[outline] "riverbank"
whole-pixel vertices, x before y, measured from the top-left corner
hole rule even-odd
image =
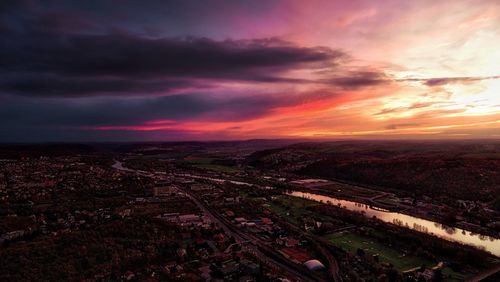
[[[500,239],[500,235],[486,228],[466,222],[459,222],[451,224],[449,223],[444,223],[441,217],[433,216],[426,213],[419,212],[415,212],[413,208],[406,205],[399,205],[401,204],[394,205],[381,203],[378,199],[385,197],[397,197],[392,193],[376,191],[371,191],[379,195],[370,198],[332,191],[328,191],[324,189],[311,189],[299,187],[294,187],[294,190],[308,193],[312,193],[325,196],[364,204],[372,207],[391,212],[395,212],[422,219],[435,222],[448,227],[464,230],[478,235],[491,237],[496,239]],[[369,190],[368,188],[362,187],[363,190]],[[471,227],[473,227],[475,231],[471,231]]]
[[[446,240],[475,247],[486,251],[498,257],[500,256],[500,239],[478,234],[458,228],[449,227],[440,223],[425,219],[387,210],[374,208],[370,205],[363,203],[335,198],[318,194],[294,191],[286,194],[293,196],[299,197],[335,206],[340,206],[352,211],[361,213],[367,217],[374,217],[387,223],[394,224],[423,233],[429,234]]]

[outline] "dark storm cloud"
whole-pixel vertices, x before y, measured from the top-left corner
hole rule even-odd
[[[27,95],[73,95],[71,88],[82,94],[90,94],[121,90],[125,92],[147,86],[143,92],[147,93],[150,86],[155,90],[161,90],[162,86],[158,81],[166,81],[164,88],[168,89],[174,84],[182,85],[189,79],[236,80],[266,82],[295,82],[296,80],[275,76],[293,68],[314,67],[315,64],[334,64],[336,59],[344,55],[340,52],[325,48],[301,48],[294,46],[277,46],[259,41],[224,41],[220,42],[202,38],[182,39],[148,39],[127,34],[95,35],[68,35],[62,36],[50,34],[42,36],[33,36],[29,39],[6,37],[2,38],[4,48],[0,51],[0,65],[2,76],[0,88],[4,93],[9,91]],[[25,86],[15,81],[24,81],[31,86]],[[23,80],[27,77],[35,77],[41,74],[39,78]],[[127,80],[127,88],[122,85],[122,80]],[[82,86],[85,81],[90,83],[86,86]],[[68,93],[63,93],[66,88]]]
[[[201,37],[158,37],[136,32],[133,25],[125,23],[138,16],[134,13],[145,8],[133,2],[128,5],[115,5],[111,2],[88,1],[67,5],[63,3],[28,1],[7,1],[3,4],[3,16],[0,22],[0,69],[0,93],[30,96],[86,96],[130,94],[143,95],[160,93],[165,94],[172,90],[216,84],[222,81],[239,81],[273,83],[319,83],[349,89],[375,85],[390,82],[380,71],[354,71],[341,70],[348,57],[341,51],[325,47],[301,47],[275,38],[244,40],[217,40]],[[324,68],[337,70],[338,75],[328,80],[312,81],[304,79],[286,77],[287,71],[300,69],[311,70]],[[187,11],[200,12],[199,2],[158,2],[147,3],[149,11],[163,10],[167,13],[178,10],[181,14]],[[167,25],[167,30],[176,27]],[[124,23],[123,18],[130,20]],[[258,5],[268,5],[263,2]]]
[[[358,89],[358,88],[374,86],[385,84],[389,84],[391,81],[383,72],[379,71],[365,71],[359,70],[357,71],[350,71],[341,75],[343,76],[333,78],[325,81],[327,83],[347,89]]]
[[[291,69],[312,68],[323,66],[334,66],[340,58],[346,56],[342,52],[323,47],[303,48],[276,39],[258,40],[231,40],[217,41],[206,38],[185,37],[181,38],[150,38],[125,32],[118,32],[102,34],[74,33],[68,27],[74,27],[75,31],[92,26],[86,22],[59,15],[54,19],[22,20],[20,25],[8,21],[0,38],[0,69],[0,91],[9,94],[48,96],[71,96],[88,94],[93,95],[112,92],[147,94],[178,87],[189,87],[188,81],[204,80],[214,82],[224,80],[267,82],[300,82],[304,80],[286,78],[279,75]]]
[[[238,101],[222,103],[204,96],[205,95],[178,95],[162,97],[136,97],[132,98],[106,97],[54,99],[43,98],[9,97],[0,98],[0,140],[4,142],[12,142],[66,141],[141,140],[141,134],[122,131],[105,132],[91,129],[103,126],[114,126],[138,124],[153,120],[164,119],[182,120],[199,117],[205,114],[221,111],[226,113],[231,106],[238,106]],[[252,108],[256,112],[241,111],[235,118],[245,118],[245,116],[256,115],[262,107]],[[169,132],[155,138],[170,138],[182,132]],[[148,134],[152,139],[154,134]]]
[[[188,87],[197,88],[202,86],[207,87],[205,84],[200,84],[196,81],[192,80],[186,80],[152,79],[136,80],[123,78],[93,77],[78,77],[62,76],[51,74],[34,74],[13,74],[0,76],[0,91],[4,93],[23,95],[75,97],[92,94],[95,95],[120,95],[129,93],[134,94],[149,94],[162,93]]]
[[[232,78],[244,79],[249,74],[249,81],[261,76],[257,71],[262,68],[285,70],[296,65],[328,62],[342,56],[341,52],[325,48],[301,48],[293,46],[276,46],[260,41],[224,41],[220,42],[204,38],[170,39],[149,39],[127,34],[91,35],[70,35],[62,36],[47,34],[38,38],[34,37],[27,39],[19,44],[11,41],[5,45],[12,47],[3,48],[1,55],[3,60],[0,65],[6,71],[30,71],[65,74],[80,76],[108,75],[113,76],[149,76],[199,77]]]
[[[189,19],[198,24],[208,17],[214,22],[213,14],[222,9],[229,11],[237,9],[258,13],[271,5],[265,1],[249,4],[244,1],[230,4],[224,1],[214,1],[209,5],[195,1],[154,1],[139,5],[134,0],[118,5],[112,1],[88,1],[71,3],[55,1],[6,1],[1,3],[3,16],[0,22],[0,94],[9,94],[29,96],[70,97],[84,96],[170,94],[176,90],[215,85],[223,81],[239,81],[269,83],[317,83],[345,89],[355,89],[383,84],[392,81],[380,71],[346,70],[343,65],[349,58],[344,52],[324,47],[301,47],[275,38],[244,40],[217,40],[201,37],[160,37],[176,33],[164,32],[158,36],[151,36],[146,33],[137,32],[137,22],[154,22],[166,30],[178,29],[175,22],[181,22],[180,26],[192,26],[184,22]],[[336,74],[333,78],[313,81],[305,79],[287,77],[286,72],[299,69],[308,70],[326,69],[333,70]],[[170,25],[163,21],[174,21]],[[193,20],[192,15],[200,16]],[[156,28],[153,23],[149,29]]]
[[[259,18],[266,17],[275,17],[274,9],[280,6],[279,1],[255,0],[251,1],[245,0],[234,0],[230,1],[222,0],[201,1],[197,0],[150,0],[146,1],[128,0],[87,0],[83,1],[73,0],[1,0],[0,5],[0,14],[22,14],[24,18],[35,18],[47,15],[70,15],[74,19],[92,24],[92,30],[107,31],[111,29],[119,29],[163,37],[182,36],[187,34],[200,37],[205,36],[224,39],[235,30],[228,19],[235,14],[253,16]],[[216,36],[223,34],[222,38]]]
[[[76,1],[55,1],[3,0],[0,4],[0,141],[37,139],[31,141],[52,140],[55,135],[62,140],[68,139],[83,140],[82,129],[103,126],[125,126],[145,123],[152,120],[199,121],[233,121],[248,120],[269,114],[273,109],[302,104],[335,96],[330,92],[298,93],[293,90],[282,91],[273,84],[309,83],[333,89],[349,89],[376,85],[384,82],[384,76],[375,72],[346,70],[345,65],[349,58],[343,51],[322,47],[303,47],[275,38],[242,40],[255,35],[238,34],[232,39],[226,39],[234,28],[228,26],[225,16],[234,14],[260,16],[274,6],[270,1]],[[251,93],[246,88],[236,95],[232,93],[223,94],[213,91],[221,82],[268,83],[273,94]],[[331,80],[310,80],[288,76],[290,71],[315,72],[324,69],[334,70],[336,74]],[[92,136],[116,133],[88,133]]]
[[[155,97],[114,98],[108,97],[53,99],[39,99],[20,97],[9,97],[0,99],[0,127],[16,127],[20,129],[32,126],[49,127],[62,127],[71,128],[108,126],[135,125],[154,120],[197,120],[202,119],[206,121],[238,121],[251,119],[265,115],[277,107],[292,106],[307,101],[328,99],[336,95],[327,91],[322,92],[306,93],[292,96],[286,99],[271,95],[261,96],[251,96],[223,98],[204,94],[189,94]]]
[[[447,84],[454,84],[458,83],[462,84],[477,81],[483,80],[498,79],[500,78],[500,76],[484,76],[480,77],[448,77],[438,78],[426,79],[424,83],[428,86],[432,87],[433,86],[439,86]]]
[[[220,101],[212,97],[196,94],[191,94],[160,97],[144,98],[113,98],[71,99],[41,99],[13,98],[5,99],[0,106],[0,125],[11,125],[24,126],[28,125],[51,126],[65,126],[73,128],[83,126],[99,126],[124,125],[140,123],[151,120],[164,119],[173,119],[180,120],[194,118],[213,112],[225,112],[234,107],[246,105],[241,111],[235,112],[233,118],[240,119],[260,114],[268,108],[263,106],[264,100],[254,100],[250,98],[225,100]]]

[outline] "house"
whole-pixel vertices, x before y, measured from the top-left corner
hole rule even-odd
[[[135,277],[135,274],[134,273],[130,271],[126,271],[122,277],[127,281],[129,281]]]
[[[201,220],[200,216],[192,214],[188,214],[184,215],[179,215],[178,217],[178,221],[181,223],[185,223],[196,222]]]
[[[213,271],[211,271],[209,266],[207,265],[202,267],[201,266],[198,270],[201,274],[200,273],[201,278],[205,280],[205,281],[209,281],[211,279],[211,275],[209,274]]]
[[[272,225],[273,223],[274,222],[270,219],[266,217],[262,217],[264,218],[261,218],[262,223],[266,225]]]
[[[303,263],[311,259],[311,257],[308,253],[303,250],[296,248],[284,248],[278,251],[287,258],[296,263],[299,264]]]
[[[227,203],[239,203],[240,199],[240,197],[227,197],[223,200]]]
[[[247,223],[247,219],[246,219],[243,217],[238,217],[233,220],[238,224],[242,224],[243,225]]]
[[[285,241],[285,246],[288,247],[293,247],[297,246],[300,242],[300,240],[293,238],[286,238]]]
[[[430,269],[425,269],[425,270],[421,272],[417,272],[417,278],[423,278],[425,282],[426,281],[432,281],[434,277],[434,271]]]
[[[232,260],[229,260],[219,265],[217,264],[212,264],[211,267],[212,272],[217,276],[227,278],[233,274],[235,274],[239,269],[239,265],[236,261]]]
[[[182,248],[178,248],[176,251],[178,257],[180,258],[184,257],[187,253],[186,249]]]
[[[223,233],[219,233],[215,235],[214,236],[214,240],[219,243],[223,243],[225,239],[225,237]]]
[[[155,186],[153,189],[153,195],[156,197],[162,197],[171,195],[173,193],[177,192],[178,190],[176,187],[172,186]]]

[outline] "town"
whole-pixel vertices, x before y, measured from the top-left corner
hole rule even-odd
[[[499,211],[480,201],[459,200],[454,207],[427,197],[403,197],[398,193],[376,190],[363,185],[324,179],[308,178],[278,169],[265,172],[248,164],[248,159],[254,156],[253,150],[223,145],[196,144],[196,150],[189,144],[168,144],[162,147],[142,145],[137,148],[114,148],[81,150],[52,148],[43,152],[33,150],[19,151],[18,156],[8,155],[1,159],[0,188],[0,255],[1,264],[0,279],[4,281],[30,281],[42,276],[48,280],[167,281],[466,281],[480,277],[493,277],[499,268],[500,242],[498,235]],[[471,214],[486,215],[487,221]]]

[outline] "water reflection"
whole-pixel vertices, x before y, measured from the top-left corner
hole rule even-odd
[[[458,228],[450,227],[437,222],[419,218],[412,216],[395,212],[391,212],[387,210],[373,207],[362,203],[344,200],[342,200],[332,197],[309,193],[294,191],[288,195],[305,198],[332,205],[338,206],[353,211],[359,212],[368,217],[377,218],[383,221],[415,230],[421,232],[426,233],[451,241],[469,245],[485,250],[497,256],[500,256],[500,240],[492,237],[478,234]]]
[[[124,171],[134,171],[123,166],[123,163],[117,160],[114,160],[115,163],[112,166],[113,168]]]

